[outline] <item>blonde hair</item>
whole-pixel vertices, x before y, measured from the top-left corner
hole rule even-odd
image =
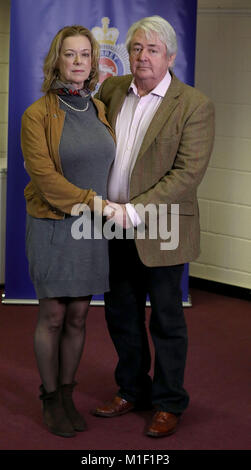
[[[98,43],[90,31],[86,28],[80,25],[74,25],[72,26],[67,26],[59,30],[58,32],[52,41],[49,51],[46,56],[44,62],[43,70],[44,74],[44,80],[42,86],[42,91],[45,93],[49,92],[54,81],[59,78],[57,64],[64,39],[68,37],[77,36],[81,35],[87,37],[91,44],[91,48],[92,66],[90,74],[88,78],[85,82],[85,87],[93,91],[95,88],[98,81],[99,75],[99,45]]]

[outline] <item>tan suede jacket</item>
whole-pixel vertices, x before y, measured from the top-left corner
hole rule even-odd
[[[59,145],[63,128],[65,116],[65,112],[59,107],[59,102],[57,94],[49,93],[39,99],[26,109],[22,117],[21,138],[21,145],[26,169],[31,179],[24,191],[27,212],[33,217],[42,218],[63,219],[66,214],[70,214],[74,204],[85,203],[93,208],[93,199],[96,194],[91,188],[83,189],[76,186],[68,181],[63,174],[59,153]],[[115,139],[114,133],[105,116],[105,107],[103,103],[96,99],[92,99],[97,111],[98,117],[107,127],[114,139]]]

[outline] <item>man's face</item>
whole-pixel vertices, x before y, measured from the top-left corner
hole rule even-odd
[[[176,55],[168,56],[166,46],[158,37],[157,32],[152,32],[147,39],[145,32],[139,28],[133,35],[130,46],[130,54],[129,54],[131,70],[137,85],[143,80],[152,83],[152,89],[163,79],[169,67],[173,64]]]

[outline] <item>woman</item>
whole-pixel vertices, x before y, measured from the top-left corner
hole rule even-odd
[[[27,213],[26,236],[26,249],[31,277],[39,300],[39,312],[34,341],[35,354],[42,382],[40,398],[43,402],[43,418],[50,432],[65,437],[75,436],[75,431],[83,431],[86,427],[84,419],[76,409],[72,399],[73,388],[76,384],[75,377],[83,350],[85,331],[85,321],[92,294],[101,294],[108,290],[108,252],[107,241],[100,236],[95,239],[73,238],[71,228],[80,207],[87,205],[93,212],[95,195],[100,195],[105,201],[108,175],[115,151],[113,132],[105,117],[104,105],[99,101],[92,98],[90,92],[95,89],[98,78],[99,47],[89,30],[81,26],[63,27],[54,38],[44,63],[44,80],[42,89],[46,94],[30,106],[24,113],[22,120],[21,140],[26,169],[31,179],[25,190]],[[86,210],[86,221],[93,224],[93,218],[88,217],[89,210]],[[106,204],[102,200],[102,208]]]

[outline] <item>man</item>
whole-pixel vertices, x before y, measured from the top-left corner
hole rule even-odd
[[[108,191],[111,209],[114,222],[126,228],[132,223],[136,228],[142,221],[142,215],[137,207],[146,208],[149,203],[156,207],[159,220],[165,207],[170,221],[171,204],[179,204],[179,226],[178,243],[171,249],[161,249],[161,237],[154,239],[149,236],[151,222],[145,219],[145,238],[110,240],[110,292],[105,295],[106,318],[110,334],[118,354],[118,363],[115,374],[119,390],[114,398],[94,411],[95,416],[114,417],[136,409],[145,409],[153,404],[155,412],[147,431],[147,436],[158,437],[169,435],[175,431],[180,417],[188,405],[189,397],[183,386],[187,347],[187,331],[182,306],[182,298],[180,286],[184,263],[194,260],[199,255],[199,214],[196,192],[207,167],[213,143],[214,131],[214,108],[208,98],[198,91],[179,81],[171,70],[177,51],[176,35],[170,24],[160,16],[141,19],[128,30],[127,41],[132,75],[108,78],[100,87],[97,97],[106,104],[108,119],[116,131],[117,143],[117,152],[110,176]],[[149,328],[154,347],[155,359],[153,380],[149,374],[151,363],[150,351],[145,324],[145,303],[148,292],[152,308]]]

